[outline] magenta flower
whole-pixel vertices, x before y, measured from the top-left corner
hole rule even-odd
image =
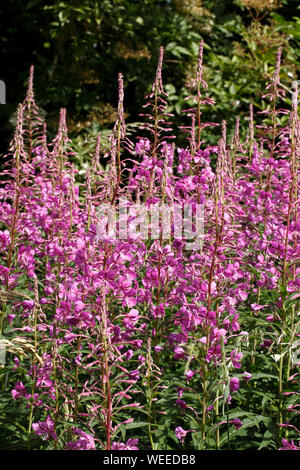
[[[297,446],[295,445],[293,440],[289,441],[285,439],[282,439],[282,447],[277,450],[300,450],[300,444],[299,442],[299,446]]]
[[[250,380],[252,376],[252,374],[245,371],[243,374],[243,378],[246,380]]]
[[[74,434],[78,435],[79,439],[76,441],[72,442],[68,442],[67,446],[68,450],[95,450],[95,442],[92,436],[83,432],[83,431],[79,429],[75,429],[74,431],[73,429]]]
[[[237,392],[239,389],[239,378],[235,377],[234,377],[230,379],[230,391],[233,392]]]
[[[12,395],[14,399],[25,397],[26,399],[30,399],[31,397],[32,396],[28,393],[27,392],[26,388],[22,382],[20,381],[21,382],[16,382],[14,389],[11,392]]]
[[[237,429],[237,430],[241,428],[242,427],[242,423],[238,418],[235,418],[229,422],[234,425],[235,429]]]
[[[241,367],[241,366],[240,362],[243,356],[243,353],[241,352],[237,352],[237,351],[235,348],[231,353],[230,355],[232,363],[234,367],[240,369]]]
[[[54,423],[50,415],[49,414],[44,422],[32,423],[32,428],[37,435],[41,436],[45,439],[49,439],[49,437],[53,439],[53,440],[57,440],[57,436],[55,432],[54,431]]]
[[[127,329],[134,328],[135,325],[139,319],[139,313],[137,309],[131,309],[124,319],[123,318],[123,323],[124,325]]]
[[[178,346],[178,347],[175,348],[174,353],[174,359],[181,359],[185,357],[185,352],[183,348]]]
[[[126,447],[127,446],[123,443],[120,443],[115,441],[113,442],[112,442],[111,446],[111,450],[127,450]]]
[[[195,372],[191,370],[187,370],[185,374],[186,378],[187,382],[188,381],[194,376]]]
[[[129,438],[125,445],[125,443],[114,442],[112,443],[111,448],[113,450],[139,450],[139,448],[137,446],[139,440],[138,438],[134,439]]]
[[[149,139],[140,139],[138,143],[137,141],[135,148],[135,151],[137,155],[142,155],[144,151],[145,152],[150,150],[150,143]]]
[[[10,234],[8,230],[3,230],[5,231],[0,231],[0,250],[4,250],[9,246],[10,242]]]
[[[138,438],[132,439],[131,438],[129,439],[128,440],[126,444],[127,449],[125,450],[139,450],[139,448],[137,447],[139,439]]]
[[[195,432],[191,430],[184,430],[182,427],[178,426],[177,428],[176,426],[175,433],[176,437],[182,442],[183,442],[186,436],[189,432]]]
[[[176,403],[181,409],[185,409],[187,406],[185,401],[181,399],[176,399]]]
[[[140,372],[137,368],[136,370],[131,371],[129,375],[130,377],[130,379],[134,380],[138,380],[139,378]]]
[[[268,306],[269,305],[261,305],[254,303],[252,303],[251,306],[254,311],[257,311],[262,309]]]

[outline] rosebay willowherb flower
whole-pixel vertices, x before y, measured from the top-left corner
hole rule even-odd
[[[45,124],[39,121],[33,93],[33,68],[25,102],[19,106],[16,130],[10,149],[11,155],[0,190],[0,274],[1,334],[9,351],[5,360],[2,389],[9,392],[11,406],[22,410],[23,447],[78,450],[189,449],[235,449],[250,445],[284,449],[296,448],[297,431],[293,423],[297,414],[296,396],[297,365],[293,359],[299,335],[299,180],[299,122],[297,104],[293,99],[292,110],[278,106],[284,97],[280,83],[280,51],[273,77],[265,96],[270,102],[263,114],[255,113],[255,106],[250,105],[250,126],[246,142],[240,136],[241,119],[237,118],[235,130],[228,129],[225,121],[220,122],[220,136],[212,146],[205,143],[205,128],[211,124],[202,121],[202,105],[213,105],[213,99],[201,96],[207,86],[203,78],[203,42],[200,42],[197,73],[191,88],[195,91],[194,104],[188,111],[191,121],[186,146],[177,147],[170,123],[163,83],[163,48],[161,48],[153,87],[147,99],[144,130],[149,132],[132,142],[127,140],[123,106],[124,94],[123,75],[118,76],[118,114],[108,148],[103,150],[99,135],[84,186],[76,181],[78,169],[68,161],[72,150],[68,135],[66,110],[61,108],[58,132],[52,143],[48,144]],[[107,169],[100,168],[99,159],[102,154],[109,159]],[[131,152],[130,169],[123,157],[125,149]],[[191,243],[189,235],[196,237],[201,233],[201,244]],[[277,435],[268,435],[279,423]]]

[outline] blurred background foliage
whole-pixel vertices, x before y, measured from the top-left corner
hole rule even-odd
[[[126,121],[133,133],[146,96],[149,91],[155,75],[159,46],[165,46],[163,73],[164,86],[169,95],[169,107],[174,116],[174,127],[177,131],[179,144],[183,144],[183,137],[177,126],[185,123],[179,113],[187,106],[184,98],[190,94],[186,87],[194,77],[197,64],[199,40],[204,38],[204,77],[209,87],[205,94],[216,101],[216,106],[203,109],[203,120],[218,122],[225,118],[232,133],[236,116],[240,114],[242,130],[248,128],[249,103],[253,102],[255,111],[261,109],[261,96],[274,71],[278,45],[283,47],[282,82],[290,89],[293,79],[299,79],[300,33],[299,0],[99,0],[10,0],[0,5],[1,50],[2,54],[0,79],[5,81],[7,90],[7,104],[0,106],[1,153],[5,153],[12,135],[16,106],[24,99],[30,64],[35,66],[34,88],[37,102],[47,117],[49,137],[53,137],[56,131],[60,107],[66,107],[69,131],[80,158],[79,165],[85,165],[95,143],[97,133],[101,131],[104,145],[115,121],[117,108],[117,75],[119,71],[124,74]],[[206,131],[206,140],[215,144],[219,127]]]

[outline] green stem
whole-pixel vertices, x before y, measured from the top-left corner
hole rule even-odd
[[[36,383],[35,376],[36,372],[35,367],[36,369],[36,365],[37,343],[37,307],[35,304],[34,313],[34,353],[32,367],[33,381],[31,391],[31,397],[30,410],[28,426],[28,450],[30,450],[31,446],[31,433],[33,417],[34,403],[34,395]]]
[[[282,345],[280,345],[280,360],[279,367],[278,388],[278,414],[279,424],[283,423],[283,394],[282,396],[283,388],[283,372],[284,356],[282,353]],[[282,429],[283,428],[279,427],[279,438],[281,441],[282,435]]]
[[[207,397],[207,382],[206,377],[204,377],[203,381],[202,392],[202,424],[201,435],[203,443],[204,445],[204,441],[206,440],[206,417]],[[206,371],[204,371],[205,376],[206,374]]]
[[[218,422],[219,412],[219,394],[217,391],[217,394],[215,404],[215,414],[216,422]],[[219,426],[217,426],[216,431],[216,447],[218,451],[220,448],[220,433]]]

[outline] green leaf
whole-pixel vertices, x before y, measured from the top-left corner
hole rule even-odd
[[[134,422],[126,424],[125,425],[126,429],[133,429],[140,428],[148,426],[148,422],[144,422],[140,421],[141,422]],[[155,425],[151,423],[152,427],[153,426]]]
[[[236,85],[233,83],[232,83],[229,88],[229,92],[233,95],[235,95],[237,91]]]

